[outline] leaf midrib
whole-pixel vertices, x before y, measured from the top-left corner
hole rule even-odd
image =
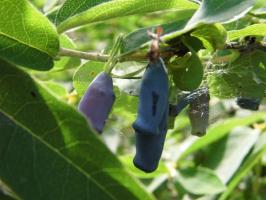
[[[114,200],[118,200],[108,191],[103,188],[98,182],[81,168],[79,167],[75,164],[69,159],[65,156],[59,151],[57,151],[50,145],[41,138],[37,136],[29,129],[14,118],[8,114],[2,109],[0,107],[0,112],[1,112],[12,121],[17,125],[19,126],[26,131],[34,138],[39,141],[49,149],[51,150],[58,155],[70,165],[72,165],[77,171],[83,175],[84,175],[93,182],[104,192],[109,196],[110,196],[110,198]]]
[[[20,44],[24,45],[30,48],[34,49],[43,53],[47,55],[52,58],[55,57],[53,56],[48,52],[44,51],[44,50],[33,46],[29,44],[24,43],[26,42],[21,41],[16,38],[6,34],[0,31],[0,35],[4,35],[3,36],[15,41],[16,42]]]

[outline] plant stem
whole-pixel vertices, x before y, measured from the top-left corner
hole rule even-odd
[[[62,56],[75,57],[87,60],[92,60],[97,61],[104,62],[108,61],[109,57],[109,55],[99,53],[95,52],[84,52],[71,49],[61,48],[59,54],[57,55]]]
[[[102,62],[107,62],[109,59],[110,55],[94,52],[85,52],[71,49],[61,48],[59,52],[58,56],[74,57],[79,58],[86,60],[90,60]],[[117,61],[121,62],[130,61],[134,61],[143,62],[147,61],[147,54],[142,52],[143,53],[136,52],[129,55],[121,55],[117,57]],[[165,52],[161,52],[161,57],[166,58],[168,58],[172,56],[174,54],[170,51],[163,51]]]
[[[61,48],[59,52],[58,56],[63,56],[80,58],[86,60],[90,60],[102,62],[107,62],[109,59],[110,55],[100,53],[96,52],[85,52],[71,49]],[[147,61],[147,54],[143,52],[137,52],[127,55],[122,55],[118,56],[118,60],[116,60],[120,62],[131,61],[136,61],[140,62]],[[242,51],[247,49],[246,45],[234,44],[228,43],[230,44],[226,44],[225,49],[234,49]],[[161,51],[161,57],[164,58],[169,58],[175,54],[172,50],[166,49]],[[266,52],[266,44],[265,42],[263,43],[254,45],[251,49],[256,49],[261,50]]]

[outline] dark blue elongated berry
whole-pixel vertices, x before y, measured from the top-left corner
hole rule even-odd
[[[112,108],[113,104],[115,100],[115,97],[113,89],[113,83],[112,79],[107,73],[103,72],[99,74],[98,74],[96,78],[93,80],[80,102],[78,108],[87,118],[91,123],[91,124],[96,131],[100,133],[102,132],[105,124],[105,122]]]
[[[140,89],[139,102],[138,113],[136,121],[132,124],[135,131],[139,133],[154,134],[160,134],[159,125],[162,120],[166,107],[168,107],[168,77],[165,71],[165,67],[163,62],[160,58],[153,63],[149,63],[149,64],[144,74]]]
[[[156,135],[147,134],[140,132],[136,132],[136,154],[133,161],[134,165],[141,170],[147,173],[153,172],[153,171],[157,169],[161,156],[162,153],[165,140],[167,129],[168,107],[164,110],[162,121],[160,122],[159,127],[160,133]]]
[[[195,92],[193,99],[192,97],[192,93],[190,96],[190,104],[188,113],[191,125],[192,131],[191,129],[191,134],[198,136],[204,136],[208,127],[209,115],[209,102],[210,98],[209,93],[207,88],[204,88],[196,91]]]
[[[252,110],[255,111],[259,109],[259,106],[261,102],[261,99],[259,98],[242,97],[241,97],[237,97],[237,98],[236,102],[238,106],[244,109]]]

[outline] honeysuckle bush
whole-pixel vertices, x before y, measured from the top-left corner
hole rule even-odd
[[[164,1],[154,0],[64,0],[0,0],[0,199],[50,200],[125,199],[131,200],[170,199],[266,199],[266,111],[263,99],[266,93],[266,0],[168,0]],[[147,55],[152,39],[149,33],[154,32],[158,26],[163,29],[159,50],[168,71],[169,85],[169,103],[174,104],[178,103],[182,95],[202,87],[209,87],[210,99],[209,127],[204,137],[191,136],[191,126],[185,109],[175,118],[169,118],[167,135],[162,157],[158,168],[155,172],[147,174],[135,168],[132,162],[135,152],[135,136],[132,127],[138,108],[138,97],[141,78],[148,63]],[[116,100],[101,135],[97,134],[82,113],[78,112],[77,106],[93,79],[100,73],[107,70],[113,78]],[[253,98],[262,100],[258,111],[241,110],[234,101],[237,97]],[[122,39],[114,55],[112,50],[118,38]]]

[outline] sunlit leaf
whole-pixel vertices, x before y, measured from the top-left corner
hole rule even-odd
[[[115,1],[111,1],[104,3],[100,4],[99,6],[95,6],[79,14],[69,18],[60,24],[58,26],[58,32],[62,33],[63,32],[72,28],[88,24],[102,21],[117,17],[128,16],[128,15],[141,14],[163,10],[172,9],[192,9],[197,7],[197,4],[189,1],[183,0],[167,0],[169,1],[152,0],[146,1],[144,4],[143,0],[117,0]]]
[[[31,68],[37,70],[47,70],[53,68],[53,58],[57,55],[59,48],[59,39],[55,29],[48,19],[44,16],[26,0],[1,0],[0,3],[1,12],[0,13],[0,57],[4,59],[23,66]]]

